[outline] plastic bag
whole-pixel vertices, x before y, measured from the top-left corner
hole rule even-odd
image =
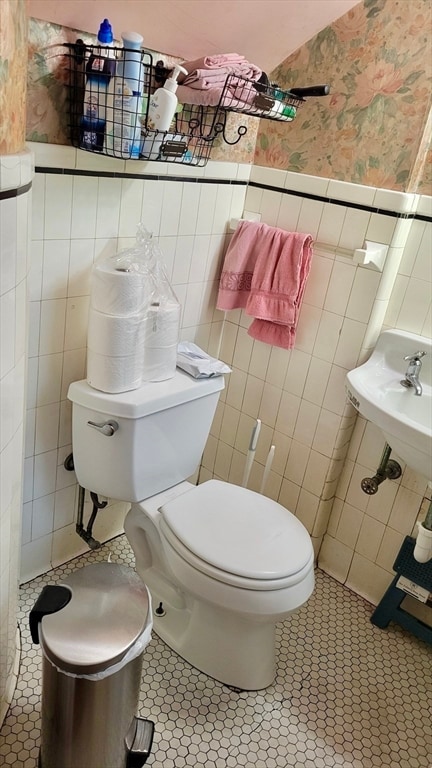
[[[140,233],[142,245],[148,255],[154,286],[153,293],[148,310],[146,320],[144,344],[143,381],[161,381],[174,377],[176,366],[177,345],[179,339],[181,307],[167,277],[161,252],[151,233],[143,228]]]
[[[195,378],[208,378],[225,374],[230,373],[232,369],[227,365],[221,361],[210,356],[192,342],[179,342],[177,349],[177,366],[188,373]]]
[[[139,388],[146,381],[160,381],[174,377],[176,366],[176,350],[179,337],[181,307],[167,277],[161,252],[152,235],[141,223],[137,231],[136,242],[132,248],[125,249],[114,256],[98,259],[92,270],[87,352],[87,381],[93,387],[104,392],[119,393]]]

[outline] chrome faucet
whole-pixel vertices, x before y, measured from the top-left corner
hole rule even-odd
[[[422,365],[421,359],[426,353],[422,351],[404,357],[404,359],[409,361],[405,377],[400,383],[407,388],[413,387],[415,390],[415,395],[420,396],[422,393],[422,386],[419,380],[419,376]]]

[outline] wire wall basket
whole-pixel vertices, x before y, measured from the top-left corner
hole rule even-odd
[[[148,124],[149,97],[165,80],[169,71],[160,61],[154,64],[152,54],[144,50],[138,52],[123,48],[111,48],[107,59],[107,48],[85,44],[79,39],[76,43],[66,43],[67,52],[65,56],[66,79],[69,89],[69,125],[70,139],[73,146],[88,151],[121,159],[155,160],[203,167],[208,161],[214,140],[220,135],[227,144],[236,144],[247,131],[247,125],[238,125],[233,138],[227,134],[227,115],[232,112],[285,122],[291,122],[307,96],[319,96],[328,94],[328,86],[317,86],[283,91],[276,86],[251,81],[233,74],[227,77],[218,102],[214,107],[194,104],[180,104],[168,131],[152,130]],[[118,62],[126,52],[140,57],[139,80],[135,86],[118,75]]]
[[[290,92],[284,91],[275,86],[267,85],[262,85],[258,82],[254,82],[238,76],[228,75],[221,95],[220,106],[227,110],[264,118],[288,122],[292,121],[296,117],[297,109],[305,102],[302,98]]]

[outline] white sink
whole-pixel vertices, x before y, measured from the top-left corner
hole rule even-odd
[[[361,415],[379,427],[386,440],[394,452],[410,467],[432,481],[432,342],[429,338],[397,330],[387,330],[379,336],[375,349],[368,361],[347,374],[346,390],[348,398]],[[425,352],[419,377],[422,388],[422,395],[416,395],[413,387],[405,388],[400,383],[404,378],[409,363],[404,358],[417,352]]]

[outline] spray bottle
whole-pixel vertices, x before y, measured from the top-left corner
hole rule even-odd
[[[115,53],[113,47],[113,35],[111,26],[108,19],[104,19],[99,28],[98,37],[100,48],[95,46],[86,67],[87,77],[84,96],[83,113],[80,122],[80,147],[87,150],[99,152],[103,151],[106,121],[107,94],[110,82],[115,72]]]

